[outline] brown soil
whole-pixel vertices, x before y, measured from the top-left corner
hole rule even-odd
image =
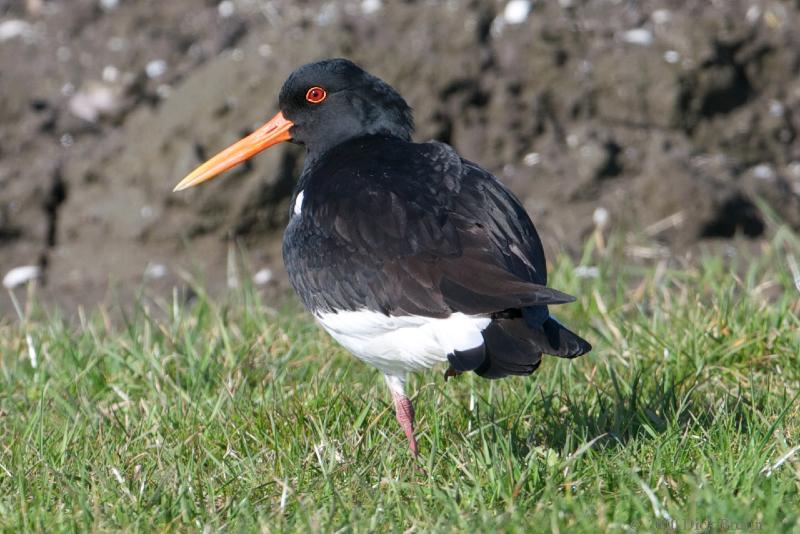
[[[107,297],[110,281],[125,299],[145,280],[165,289],[179,281],[181,270],[203,273],[211,287],[223,285],[230,243],[245,245],[253,268],[272,267],[281,288],[280,237],[294,180],[302,163],[302,151],[291,146],[277,148],[211,184],[177,195],[170,190],[191,167],[273,115],[279,86],[294,66],[323,57],[347,56],[394,85],[415,109],[419,140],[434,138],[451,143],[465,156],[491,169],[523,198],[550,249],[579,250],[599,206],[609,211],[611,226],[645,228],[666,244],[680,248],[708,238],[763,237],[766,225],[754,202],[762,197],[785,222],[800,229],[800,1],[533,1],[527,19],[515,25],[504,20],[506,2],[454,1],[199,1],[0,0],[0,276],[18,265],[41,264],[45,269],[44,298],[71,308]],[[0,297],[0,315],[10,309],[7,297]]]

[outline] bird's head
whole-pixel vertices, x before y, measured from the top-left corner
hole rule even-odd
[[[365,135],[378,134],[395,136],[408,141],[413,129],[411,110],[401,96],[389,85],[346,59],[328,59],[305,65],[294,71],[284,83],[279,96],[279,112],[265,124],[248,136],[222,151],[195,169],[175,187],[175,191],[185,189],[211,179],[228,169],[277,143],[289,141],[305,145],[311,157],[319,156],[331,148],[349,139]]]

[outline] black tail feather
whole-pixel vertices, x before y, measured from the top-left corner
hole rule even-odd
[[[531,330],[532,338],[541,349],[547,354],[567,358],[575,358],[591,351],[592,347],[587,341],[565,327],[552,317],[549,317],[542,325],[541,330],[535,329]]]
[[[541,352],[525,333],[527,327],[521,319],[494,319],[483,332],[486,354],[484,364],[475,370],[478,375],[487,378],[500,378],[510,375],[529,375],[537,369],[541,362]]]
[[[551,317],[547,317],[538,327],[531,327],[520,315],[516,317],[496,317],[483,332],[485,358],[482,364],[474,369],[477,374],[486,378],[499,378],[510,375],[527,375],[532,373],[540,366],[542,353],[568,358],[574,358],[590,351],[592,347],[589,343]]]
[[[482,344],[477,347],[463,351],[457,350],[448,355],[450,366],[454,371],[462,372],[474,370],[482,365],[486,359],[485,350],[485,345]]]

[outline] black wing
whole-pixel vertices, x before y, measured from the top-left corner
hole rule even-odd
[[[412,144],[392,138],[373,137],[342,144],[304,172],[297,190],[303,190],[302,212],[291,219],[284,241],[284,258],[291,281],[306,306],[315,311],[369,309],[394,314],[415,314],[441,318],[455,311],[471,314],[487,314],[511,308],[572,302],[573,297],[546,287],[546,267],[541,243],[531,221],[517,199],[487,171],[460,158],[449,146],[439,143]]]

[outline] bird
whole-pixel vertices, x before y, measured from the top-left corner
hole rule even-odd
[[[537,231],[518,198],[486,169],[462,157],[450,146],[439,141],[412,142],[414,126],[411,108],[393,87],[346,58],[330,58],[306,64],[290,73],[278,95],[278,113],[265,124],[196,168],[175,186],[175,192],[198,185],[277,143],[289,142],[305,146],[305,161],[291,198],[282,251],[288,277],[302,303],[328,333],[350,353],[381,371],[392,396],[396,418],[414,457],[419,456],[413,405],[406,392],[408,374],[446,363],[445,379],[470,371],[488,379],[533,374],[545,354],[571,359],[591,351],[591,345],[552,316],[548,307],[572,302],[576,298],[547,286],[546,258]]]

